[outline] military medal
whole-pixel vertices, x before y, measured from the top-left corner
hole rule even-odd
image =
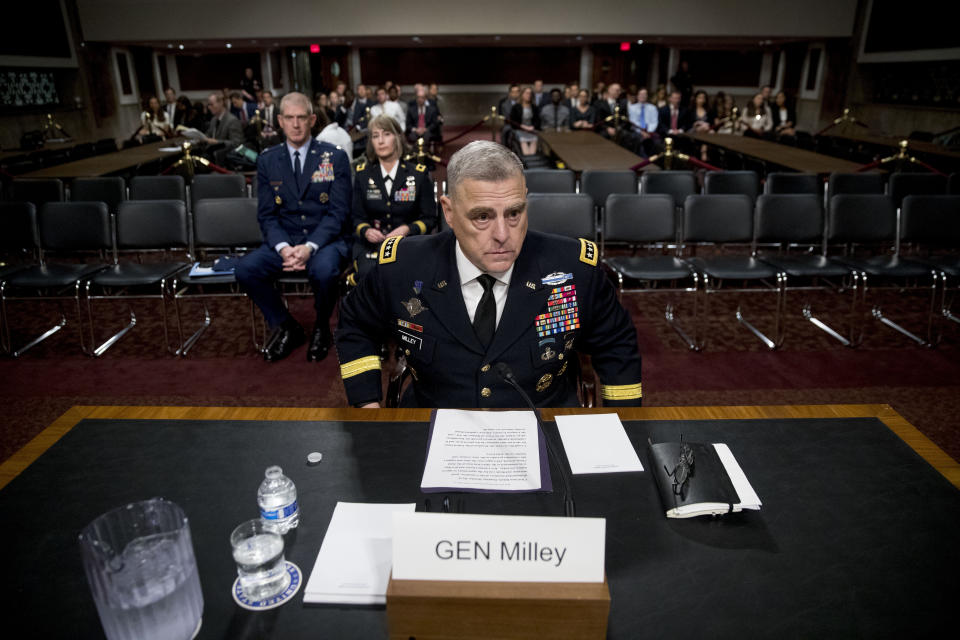
[[[427,309],[418,298],[413,297],[406,301],[401,301],[401,303],[410,315],[413,318],[423,311],[427,310]]]
[[[552,374],[547,373],[542,376],[539,380],[536,385],[536,392],[543,392],[551,385],[553,378]]]
[[[554,287],[550,292],[547,302],[547,312],[538,315],[535,319],[535,326],[538,338],[543,338],[551,335],[565,333],[580,328],[579,315],[575,285],[571,284],[563,286]],[[553,278],[553,274],[547,278]]]

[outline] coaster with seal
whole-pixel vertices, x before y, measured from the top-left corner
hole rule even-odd
[[[269,598],[257,601],[248,599],[244,594],[239,582],[239,577],[233,582],[232,593],[234,601],[243,608],[254,611],[262,611],[272,609],[281,606],[294,597],[299,590],[302,582],[302,573],[299,567],[290,561],[285,561],[287,572],[290,578],[290,582],[285,590]]]

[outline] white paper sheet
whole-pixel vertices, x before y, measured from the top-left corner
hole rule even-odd
[[[415,504],[369,504],[338,502],[304,591],[304,603],[366,604],[384,604],[387,585],[392,564],[392,517],[395,512],[415,511]]]
[[[617,413],[589,415],[559,415],[555,418],[568,460],[573,474],[583,474],[643,471],[643,467],[635,450],[631,444]]]
[[[533,411],[506,411],[488,412],[441,409],[437,412],[421,485],[421,489],[452,488],[511,491],[538,490],[541,486],[537,422]]]

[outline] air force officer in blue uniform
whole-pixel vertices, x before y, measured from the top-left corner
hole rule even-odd
[[[350,164],[346,153],[334,145],[314,140],[310,132],[316,118],[309,100],[304,94],[293,92],[281,99],[279,123],[286,137],[285,143],[269,148],[260,155],[257,167],[258,213],[264,244],[241,260],[236,269],[236,279],[261,310],[272,332],[264,351],[266,361],[281,360],[306,341],[304,330],[290,314],[273,283],[282,272],[307,274],[314,294],[316,322],[307,353],[308,361],[321,360],[327,355],[331,341],[329,319],[336,302],[338,275],[347,259],[352,196]]]

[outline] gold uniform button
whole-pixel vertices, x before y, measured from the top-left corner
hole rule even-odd
[[[490,388],[484,387],[481,391],[481,395],[482,397],[487,398],[491,396],[492,392]]]
[[[485,373],[489,371],[490,369],[490,365],[488,364],[484,365],[483,365],[480,370]]]
[[[561,352],[558,356],[558,360],[563,360],[564,358],[564,354],[562,353]]]
[[[406,356],[410,356],[411,355],[411,351],[409,349],[405,349],[405,354]]]
[[[301,220],[304,221],[305,221],[306,218],[305,215],[301,215]]]
[[[298,206],[302,206],[303,202],[302,201],[298,201]]]

